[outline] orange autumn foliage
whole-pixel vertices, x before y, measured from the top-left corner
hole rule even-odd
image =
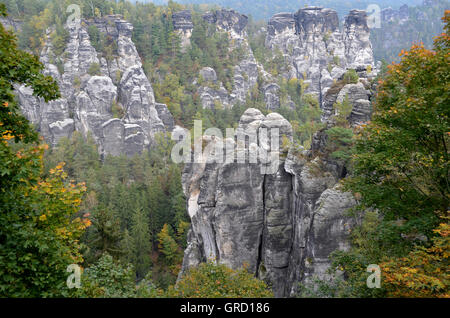
[[[450,282],[450,266],[449,262],[450,246],[450,226],[448,222],[449,218],[447,216],[446,223],[441,223],[435,232],[440,236],[433,238],[433,244],[430,248],[419,247],[413,251],[406,257],[398,259],[393,259],[386,261],[379,266],[382,268],[384,287],[390,297],[433,297],[450,298],[449,286]]]

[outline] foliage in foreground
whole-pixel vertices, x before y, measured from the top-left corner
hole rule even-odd
[[[112,298],[153,297],[158,297],[162,296],[162,291],[156,288],[151,281],[151,277],[146,277],[136,284],[134,268],[129,264],[125,265],[115,260],[108,253],[104,253],[98,261],[90,267],[84,270],[82,275],[81,286],[76,295],[78,297]]]
[[[420,246],[416,248],[405,257],[397,259],[390,259],[380,264],[383,271],[385,284],[389,295],[395,297],[441,297],[450,298],[449,288],[450,284],[450,264],[449,260],[450,250],[450,227],[447,217],[439,226],[434,232],[439,236],[432,238],[433,243],[432,246],[427,248]]]
[[[89,221],[76,216],[85,188],[83,184],[76,184],[67,180],[62,164],[51,170],[47,178],[42,178],[43,166],[43,153],[48,146],[44,144],[39,145],[37,135],[27,120],[21,115],[13,94],[14,84],[24,84],[33,88],[35,95],[47,101],[57,98],[59,94],[56,84],[51,77],[42,75],[43,66],[36,57],[18,49],[15,37],[0,24],[0,201],[0,297],[38,297],[67,296],[71,294],[65,285],[67,277],[66,269],[69,264],[82,262],[80,251],[79,239],[84,229],[89,225]],[[5,5],[0,3],[0,15],[5,16]]]
[[[206,263],[202,263],[195,268],[190,269],[177,283],[175,286],[170,286],[167,293],[168,297],[179,297],[202,298],[200,297],[215,298],[223,297],[230,298],[236,297],[243,298],[253,298],[273,297],[273,293],[264,282],[256,278],[244,268],[236,270],[233,270],[222,264],[216,264],[210,261]]]
[[[114,260],[109,254],[105,253],[95,264],[83,271],[82,278],[82,285],[75,295],[77,297],[91,297],[110,298],[125,297],[180,298],[207,298],[228,297],[253,298],[273,297],[273,293],[264,282],[256,278],[244,268],[234,271],[225,265],[212,262],[202,263],[196,267],[189,270],[175,285],[171,285],[166,291],[158,288],[154,285],[150,274],[136,284],[134,270],[130,264],[126,265],[119,261]]]

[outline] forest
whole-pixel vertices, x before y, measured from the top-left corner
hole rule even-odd
[[[268,114],[262,91],[263,80],[259,78],[245,102],[229,108],[218,105],[212,110],[203,108],[194,82],[203,81],[197,75],[204,66],[213,67],[228,93],[233,90],[233,68],[243,58],[241,49],[232,46],[228,37],[205,22],[200,15],[216,6],[181,4],[171,1],[166,5],[120,1],[80,0],[5,0],[0,5],[0,15],[24,22],[18,35],[0,25],[0,297],[274,297],[269,286],[243,268],[234,270],[211,262],[204,263],[178,279],[190,224],[181,178],[183,165],[171,162],[170,155],[174,142],[164,134],[157,135],[157,144],[149,150],[133,156],[100,156],[94,138],[76,132],[69,138],[60,139],[57,147],[48,146],[30,122],[22,115],[14,91],[17,84],[25,84],[33,88],[35,95],[47,101],[59,99],[60,91],[54,79],[42,74],[43,66],[38,57],[43,48],[47,27],[54,25],[55,29],[51,36],[53,46],[61,55],[69,38],[63,24],[67,16],[66,8],[71,2],[81,5],[83,19],[94,19],[110,14],[119,14],[134,25],[132,37],[142,62],[145,73],[152,84],[157,102],[166,104],[178,125],[192,130],[194,120],[201,119],[204,127],[217,127],[224,132],[227,127],[236,127],[242,113],[249,108],[259,109],[263,114]],[[372,118],[364,127],[351,127],[347,120],[350,109],[346,100],[337,105],[336,126],[327,130],[327,155],[346,166],[348,177],[342,181],[344,189],[353,193],[359,204],[350,213],[358,222],[351,235],[352,249],[333,253],[330,274],[338,277],[332,282],[316,281],[314,286],[301,286],[299,297],[449,297],[450,269],[449,183],[450,111],[450,11],[440,11],[444,27],[442,34],[431,34],[430,30],[422,31],[429,41],[395,52],[385,52],[383,68],[376,79],[376,96]],[[295,107],[281,107],[278,111],[292,124],[295,144],[309,149],[315,133],[324,130],[318,101],[305,93],[306,85],[301,79],[286,79],[279,75],[288,67],[281,53],[267,50],[264,35],[260,33],[261,21],[250,19],[247,31],[250,45],[257,61],[277,80],[283,106],[290,97]],[[192,9],[193,28],[190,47],[183,51],[178,34],[173,29],[172,14],[183,9]],[[90,26],[88,32],[94,48],[107,59],[113,55],[115,43]],[[383,287],[375,290],[366,288],[366,266],[381,261],[383,272]],[[67,264],[79,264],[83,270],[81,288],[70,289],[66,287]],[[356,72],[347,71],[342,83],[353,83],[357,78]],[[273,8],[253,14],[259,19]],[[113,111],[120,117],[120,108]]]

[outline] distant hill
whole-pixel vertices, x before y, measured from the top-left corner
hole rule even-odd
[[[222,7],[234,9],[244,14],[250,15],[255,19],[263,19],[268,20],[274,14],[285,11],[290,12],[297,11],[300,7],[311,6],[320,6],[335,9],[342,19],[351,9],[366,9],[369,4],[378,4],[382,9],[387,7],[398,8],[405,4],[410,6],[422,4],[422,0],[400,0],[396,1],[386,0],[254,0],[250,1],[242,0],[177,0],[176,3],[187,4],[216,4]],[[156,4],[166,4],[168,0],[142,0],[138,2],[152,2]]]

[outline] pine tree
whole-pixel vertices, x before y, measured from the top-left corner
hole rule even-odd
[[[158,235],[158,243],[159,241],[158,247],[164,258],[165,265],[169,267],[170,271],[174,274],[178,273],[179,268],[178,268],[181,262],[181,254],[178,245],[174,239],[171,235],[168,224],[164,224],[164,225],[161,231]]]
[[[146,273],[149,271],[151,263],[150,255],[151,251],[151,238],[149,229],[148,218],[143,209],[139,208],[134,211],[132,219],[132,223],[131,234],[134,242],[135,256],[135,264],[134,262],[137,277],[141,278],[145,277]]]
[[[123,233],[123,237],[120,243],[121,255],[121,259],[125,264],[128,263],[135,264],[136,262],[136,256],[135,243],[133,238],[130,234],[128,230],[129,229],[125,229]]]
[[[120,257],[121,251],[119,245],[121,239],[120,224],[119,219],[113,214],[111,210],[106,208],[103,204],[99,204],[93,213],[92,222],[93,226],[89,229],[92,231],[90,236],[89,245],[94,248],[91,255],[94,259],[98,259],[105,252],[116,258]]]
[[[170,204],[168,196],[163,192],[162,186],[158,177],[154,176],[150,182],[148,189],[149,210],[150,210],[149,218],[150,226],[152,233],[153,238],[156,239],[156,234],[158,233],[165,223],[169,223],[173,220],[170,219]]]

